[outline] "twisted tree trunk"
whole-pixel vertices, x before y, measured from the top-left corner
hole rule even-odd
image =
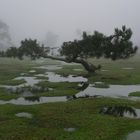
[[[55,60],[63,61],[67,63],[72,63],[72,62],[81,64],[85,69],[87,71],[90,73],[95,73],[95,71],[100,69],[102,67],[100,65],[96,66],[90,63],[83,59],[69,59],[56,57],[50,56],[45,55],[47,56],[44,56],[44,58],[49,58]]]

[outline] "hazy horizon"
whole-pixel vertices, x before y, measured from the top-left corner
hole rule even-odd
[[[7,24],[10,28],[10,33],[12,40],[15,44],[19,44],[19,42],[25,38],[35,38],[43,42],[48,31],[55,33],[58,37],[59,41],[57,45],[60,45],[63,41],[67,41],[72,40],[79,37],[78,34],[79,30],[93,32],[95,29],[106,34],[111,34],[116,26],[120,28],[123,24],[131,28],[133,32],[133,40],[135,44],[140,44],[139,38],[140,34],[140,21],[139,17],[140,9],[140,1],[138,0],[97,0],[70,0],[72,1],[64,0],[58,0],[60,1],[52,0],[9,0],[0,0],[0,19]]]

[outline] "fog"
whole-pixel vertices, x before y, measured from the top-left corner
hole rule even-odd
[[[112,33],[115,27],[120,27],[124,25],[131,28],[133,32],[133,39],[136,44],[140,44],[139,38],[140,36],[140,20],[139,16],[140,10],[140,0],[0,0],[0,19],[7,24],[10,28],[10,33],[12,40],[14,44],[18,45],[21,40],[25,38],[36,38],[41,41],[44,41],[46,36],[47,32],[52,32],[59,36],[58,37],[59,41],[58,41],[57,45],[59,45],[64,41],[72,40],[79,37],[78,32],[83,31],[87,31],[92,32],[95,30],[108,34]]]

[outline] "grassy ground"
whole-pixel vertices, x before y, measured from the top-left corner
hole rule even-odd
[[[68,82],[58,82],[60,83],[56,82],[57,83],[53,82],[43,81],[44,82],[40,82],[40,83],[36,85],[43,87],[48,87],[53,89],[52,91],[41,93],[35,94],[38,96],[63,96],[70,95],[74,95],[79,92],[78,87],[78,82],[70,82],[72,83]]]
[[[131,96],[140,97],[140,91],[135,92],[131,93],[128,95]]]
[[[100,81],[110,84],[130,85],[136,84],[140,84],[140,56],[138,55],[134,57],[129,59],[123,60],[113,61],[106,59],[89,59],[90,62],[96,65],[100,64],[102,67],[102,69],[94,74],[90,74],[88,75],[87,73],[81,65],[72,65],[64,66],[63,69],[57,70],[57,74],[58,73],[62,75],[72,74],[77,75],[82,75],[88,77],[88,78],[91,83],[95,82]],[[77,69],[81,69],[81,71],[77,71],[73,70],[76,68]],[[125,68],[134,68],[132,69],[123,69]]]
[[[11,104],[4,105],[0,105],[0,140],[120,140],[124,138],[127,134],[136,130],[140,130],[140,119],[117,118],[112,116],[104,115],[99,114],[99,109],[105,105],[127,105],[135,107],[140,109],[140,102],[135,102],[126,100],[106,98],[102,98],[98,99],[78,99],[73,101],[69,101],[64,103],[51,103],[39,105],[27,106],[9,105]],[[108,84],[140,84],[140,59],[132,59],[124,61],[120,61],[114,62],[106,60],[96,60],[90,59],[93,63],[102,65],[104,70],[110,70],[108,71],[100,71],[93,75],[88,75],[89,80],[91,83],[99,81],[103,81]],[[10,83],[12,79],[20,75],[20,73],[27,73],[28,77],[34,75],[33,73],[29,73],[29,70],[33,70],[35,68],[31,68],[39,64],[27,60],[23,61],[16,60],[12,59],[0,59],[0,84],[6,84]],[[45,96],[72,95],[78,92],[77,87],[77,83],[59,82],[61,83],[53,83],[45,81],[45,82],[38,83],[42,86],[53,88],[54,90],[47,93],[39,93],[35,96]],[[62,68],[64,69],[57,70],[57,73],[64,75],[70,74],[87,76],[87,72],[79,65],[69,65]],[[0,99],[4,99],[7,100],[13,98],[17,98],[18,95],[10,94],[2,88],[0,88]],[[20,112],[27,112],[33,114],[33,119],[23,118],[19,118],[14,115]],[[72,128],[70,127],[76,128],[76,132],[65,132],[63,128]],[[38,69],[34,74],[44,73],[46,70]],[[121,69],[125,67],[132,67],[135,69],[127,70]],[[51,61],[45,62],[44,60],[43,64],[51,63]],[[75,69],[82,69],[79,71],[73,69]],[[19,85],[18,81],[15,83]]]
[[[105,105],[127,105],[136,107],[140,109],[140,102],[132,102],[125,100],[114,99],[104,98],[99,99],[82,99],[74,101],[70,101],[65,103],[52,103],[39,105],[29,106],[4,105],[0,105],[0,139],[3,140],[94,140],[119,140],[129,133],[134,131],[140,129],[140,120],[138,119],[118,118],[106,115],[99,114],[100,108]],[[23,118],[19,118],[14,115],[20,112],[27,112],[33,115],[33,119]],[[72,128],[76,128],[76,132],[65,132],[63,128]]]
[[[11,80],[14,78],[18,76],[22,73],[24,72],[28,72],[31,69],[32,65],[31,66],[32,62],[27,60],[21,61],[17,59],[7,58],[0,58],[0,84],[9,85],[16,85],[26,82],[23,80]]]
[[[98,81],[103,81],[107,83],[114,84],[126,85],[133,84],[140,84],[140,56],[136,56],[136,57],[124,60],[119,60],[114,62],[114,61],[109,60],[105,60],[101,59],[102,60],[96,60],[90,59],[91,62],[96,64],[100,64],[102,65],[102,69],[100,70],[109,70],[107,71],[100,71],[98,72],[94,75],[93,76],[91,75],[89,79],[91,82]],[[135,68],[133,69],[122,69],[124,68]]]
[[[56,73],[61,75],[66,76],[70,74],[79,76],[84,75],[88,74],[87,73],[87,71],[85,71],[83,67],[81,66],[83,65],[78,65],[75,64],[71,65],[64,65],[62,69],[53,71],[56,72]],[[75,69],[79,69],[80,70],[75,70]]]
[[[0,100],[9,100],[14,98],[14,99],[18,97],[18,95],[16,94],[12,94],[8,92],[5,88],[0,88]]]

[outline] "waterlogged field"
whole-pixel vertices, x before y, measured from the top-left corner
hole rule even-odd
[[[93,140],[127,140],[127,136],[128,134],[140,129],[140,119],[138,118],[116,117],[108,115],[104,115],[99,113],[100,109],[105,106],[117,105],[130,106],[135,108],[140,109],[140,101],[132,101],[128,100],[111,98],[107,97],[102,97],[100,98],[85,98],[73,100],[70,100],[66,102],[46,103],[38,105],[20,105],[6,104],[0,105],[0,140]],[[98,85],[98,88],[108,88],[109,84],[124,85],[140,85],[140,60],[138,55],[137,57],[127,60],[114,62],[107,60],[98,60],[90,59],[93,63],[102,65],[102,69],[94,74],[89,74],[85,71],[81,65],[71,64],[72,65],[67,65],[63,63],[46,59],[47,60],[42,59],[37,61],[32,61],[28,60],[20,61],[16,59],[12,59],[0,58],[0,85],[2,85],[0,88],[0,100],[8,101],[9,100],[18,98],[22,96],[32,100],[36,100],[36,97],[46,96],[71,96],[77,94],[81,90],[78,86],[82,81],[77,81],[69,82],[65,81],[55,82],[49,81],[48,72],[55,72],[60,79],[67,80],[70,73],[73,79],[82,76],[87,79],[90,84],[97,82],[105,82],[106,86],[102,85]],[[6,85],[15,87],[20,85],[24,86],[22,88],[24,94],[19,94],[21,91],[20,87],[17,92],[13,91],[12,93],[4,88],[3,85]],[[12,80],[18,76],[29,77],[28,82],[31,83],[35,82],[35,87],[25,86],[27,81],[23,79],[17,80]],[[132,96],[139,96],[139,91],[129,94]],[[33,78],[36,74],[37,75],[36,79],[41,81],[36,83]],[[30,96],[26,96],[29,94]]]

